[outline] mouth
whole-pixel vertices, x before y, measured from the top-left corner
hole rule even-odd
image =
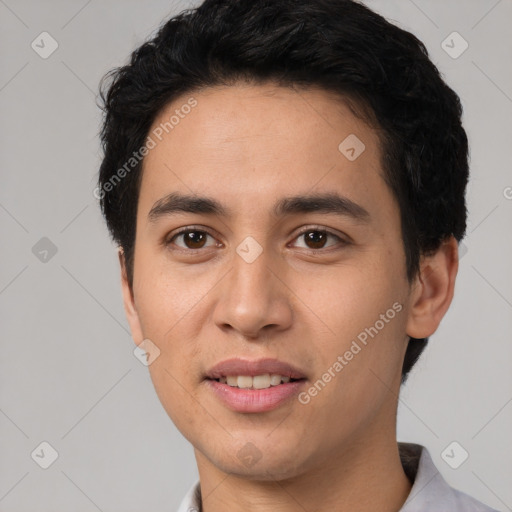
[[[247,413],[265,412],[278,407],[289,401],[292,397],[297,395],[307,380],[306,375],[296,367],[284,362],[273,359],[264,359],[253,361],[236,358],[223,361],[210,369],[205,377],[208,387],[223,404],[233,411]]]
[[[246,375],[231,375],[213,379],[206,378],[209,380],[213,380],[222,384],[226,384],[231,387],[242,389],[252,389],[257,390],[262,389],[266,389],[284,384],[305,380],[305,378],[301,378],[299,379],[284,375],[268,373],[254,376]]]
[[[232,358],[220,362],[209,369],[205,376],[208,379],[215,380],[233,386],[244,388],[250,388],[254,386],[257,389],[265,388],[297,380],[305,379],[306,375],[299,369],[293,365],[276,359],[267,358],[256,360],[250,360],[239,358]]]

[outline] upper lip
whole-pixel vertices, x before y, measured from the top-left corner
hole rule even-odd
[[[253,376],[267,374],[277,374],[295,379],[302,379],[307,377],[301,371],[294,366],[276,359],[268,358],[256,360],[250,360],[239,358],[233,358],[222,361],[218,363],[208,370],[205,378],[216,379],[229,376]]]

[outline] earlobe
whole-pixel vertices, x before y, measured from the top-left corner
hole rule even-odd
[[[133,289],[128,280],[124,251],[120,247],[118,250],[118,255],[120,264],[121,276],[121,283],[124,309],[129,324],[133,339],[136,345],[140,344],[144,338],[142,331],[138,314],[135,304]]]
[[[423,257],[420,266],[420,270],[411,289],[407,333],[410,337],[420,339],[429,337],[436,331],[452,300],[454,292],[455,280],[458,269],[458,244],[454,237],[449,237],[434,253]]]

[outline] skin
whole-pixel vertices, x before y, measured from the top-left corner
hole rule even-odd
[[[412,283],[407,280],[398,204],[384,181],[377,132],[355,116],[340,98],[318,89],[295,90],[274,85],[240,85],[210,88],[192,94],[199,104],[145,156],[137,217],[133,287],[127,282],[123,252],[119,251],[124,304],[135,344],[149,338],[162,353],[148,368],[159,399],[173,422],[194,447],[200,478],[204,512],[231,511],[362,510],[398,511],[412,488],[401,467],[396,440],[396,415],[402,363],[409,335],[420,339],[434,333],[452,300],[457,264],[457,244],[453,238],[444,242],[436,253],[421,259],[421,271]],[[279,408],[263,413],[240,413],[230,410],[213,395],[204,381],[205,372],[218,362],[236,356],[254,360],[270,356],[295,365],[307,375],[309,388],[349,349],[353,340],[398,301],[402,309],[306,406],[293,398]],[[328,213],[310,212],[278,218],[270,211],[277,200],[293,195],[336,191],[369,211],[368,223]],[[233,211],[233,218],[179,212],[150,222],[147,215],[157,201],[173,191],[212,197]],[[337,147],[351,133],[365,143],[365,150],[355,161],[349,161]],[[238,255],[235,248],[249,235],[264,249],[260,256],[250,264]],[[178,229],[189,226],[208,234],[202,243],[187,245],[183,236],[170,241]],[[236,453],[250,441],[262,458],[249,467]],[[156,127],[187,101],[191,93],[175,100],[160,112],[152,127]],[[329,231],[334,234],[315,246],[301,233],[306,228]]]

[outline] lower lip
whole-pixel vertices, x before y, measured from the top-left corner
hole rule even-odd
[[[305,384],[306,380],[301,380],[285,383],[265,389],[244,389],[233,387],[215,380],[207,379],[206,383],[223,403],[236,412],[249,413],[265,412],[276,408],[292,397],[298,395],[299,391]]]

